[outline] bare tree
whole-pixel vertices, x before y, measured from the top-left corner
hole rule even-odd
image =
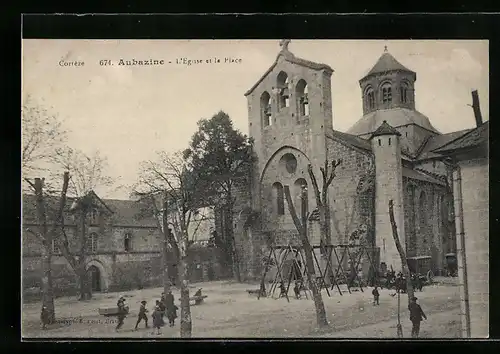
[[[173,232],[166,240],[175,250],[179,274],[181,295],[181,337],[186,338],[191,337],[192,329],[192,322],[189,301],[189,287],[187,250],[190,244],[189,229],[193,216],[197,211],[202,199],[202,192],[197,189],[198,178],[189,167],[180,153],[170,154],[159,152],[157,161],[148,161],[143,164],[139,182],[137,187],[138,193],[143,195],[162,194],[169,200],[164,205],[164,216],[168,210],[168,223],[172,226]]]
[[[94,191],[98,188],[109,188],[118,182],[107,175],[108,163],[107,158],[102,156],[100,151],[96,150],[93,154],[89,155],[80,150],[64,147],[56,150],[53,159],[57,167],[65,171],[69,171],[71,176],[68,193],[70,195],[78,198],[87,195],[90,191]]]
[[[328,193],[328,189],[336,176],[335,172],[337,167],[342,163],[342,160],[333,160],[330,165],[326,159],[324,165],[324,166],[320,168],[322,179],[322,188],[320,192],[317,180],[314,174],[313,169],[311,164],[308,165],[308,173],[312,182],[316,202],[319,213],[321,236],[322,245],[332,245],[331,234],[331,217]],[[328,280],[333,276],[333,271],[329,268]],[[327,252],[326,249],[321,249],[322,255],[327,256]]]
[[[23,103],[21,120],[22,126],[22,136],[21,167],[25,173],[38,171],[44,167],[40,165],[50,161],[54,154],[56,149],[62,146],[65,142],[67,137],[67,133],[64,129],[61,119],[54,113],[51,112],[36,102],[31,96],[27,96]]]
[[[21,171],[25,182],[46,172],[53,164],[53,158],[57,150],[64,146],[67,139],[67,132],[64,128],[62,119],[58,115],[37,102],[32,97],[28,95],[23,100],[21,116],[21,138],[22,142],[21,153]],[[44,183],[44,193],[46,194],[52,191],[50,180],[46,179]],[[23,184],[22,188],[24,192],[30,193],[34,192],[32,184]],[[59,173],[56,180],[61,179]]]
[[[157,187],[152,187],[148,184],[155,181],[150,181],[145,185],[143,180],[142,183],[139,183],[133,193],[134,196],[139,198],[137,201],[140,210],[138,218],[154,218],[159,235],[159,241],[161,248],[162,255],[161,259],[162,269],[162,280],[164,293],[168,293],[171,288],[172,282],[170,277],[175,276],[177,279],[177,274],[170,274],[169,269],[168,254],[172,255],[172,263],[177,265],[179,256],[179,250],[176,239],[170,231],[170,227],[168,219],[169,200],[167,191],[155,191]],[[144,179],[144,170],[140,177]]]
[[[36,177],[33,184],[29,179],[25,179],[34,190],[36,198],[36,205],[38,225],[38,230],[27,229],[26,231],[34,234],[41,240],[42,244],[41,253],[43,274],[42,279],[42,305],[46,307],[49,314],[48,322],[50,324],[55,322],[55,313],[54,298],[52,282],[52,246],[55,233],[62,223],[62,217],[66,200],[66,195],[68,187],[69,177],[69,173],[65,172],[63,179],[63,185],[56,215],[56,221],[49,231],[47,223],[47,211],[45,198],[43,188],[43,180]]]
[[[299,235],[306,258],[306,268],[309,287],[313,295],[317,319],[317,323],[320,328],[328,326],[327,318],[324,303],[322,298],[320,286],[318,284],[316,279],[313,258],[313,249],[309,241],[307,233],[307,224],[308,216],[306,210],[306,202],[303,190],[301,194],[301,218],[298,217],[291,196],[289,186],[284,186],[284,192],[288,207],[294,223]]]
[[[403,274],[406,278],[407,286],[408,304],[410,306],[411,300],[414,296],[414,291],[406,256],[405,252],[400,242],[397,230],[397,225],[395,221],[393,206],[393,200],[389,200],[389,214],[393,237],[399,254],[401,259],[402,266],[402,270]]]
[[[89,156],[80,151],[68,148],[58,150],[54,160],[62,169],[69,172],[69,179],[68,192],[74,199],[71,211],[75,215],[78,222],[78,235],[74,235],[78,240],[77,244],[78,248],[75,252],[68,237],[64,223],[64,216],[61,216],[60,230],[56,235],[56,241],[60,249],[62,254],[66,259],[78,278],[80,293],[80,300],[86,300],[92,297],[90,286],[86,269],[86,260],[88,252],[89,241],[88,228],[88,217],[90,213],[98,207],[95,194],[94,189],[98,187],[108,187],[112,185],[114,181],[106,174],[107,160],[97,152],[92,156]]]

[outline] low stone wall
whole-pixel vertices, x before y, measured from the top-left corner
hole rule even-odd
[[[101,264],[103,268],[102,276],[107,278],[101,282],[102,289],[111,292],[156,287],[160,287],[163,283],[161,254],[157,253],[115,253],[94,255],[91,259]],[[195,246],[188,251],[188,268],[189,280],[193,283],[223,279],[224,270],[220,263],[221,251],[216,248],[199,247]],[[62,257],[55,257],[53,261],[52,270],[54,296],[77,296],[79,289],[78,279],[73,271]],[[40,257],[24,257],[23,262],[23,302],[40,301],[41,295],[41,285],[42,271]],[[170,263],[169,267],[171,274],[176,271],[176,266]],[[104,289],[103,282],[108,283],[108,288]],[[178,278],[174,281],[177,283]]]

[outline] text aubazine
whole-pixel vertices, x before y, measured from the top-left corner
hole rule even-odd
[[[140,60],[132,59],[130,60],[120,59],[118,65],[135,66],[147,66],[162,65],[166,64],[164,60],[158,60],[154,59]]]

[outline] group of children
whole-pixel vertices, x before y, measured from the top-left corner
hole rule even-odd
[[[156,300],[156,303],[152,313],[153,327],[157,329],[157,334],[160,334],[160,328],[165,325],[164,316],[168,318],[170,327],[175,326],[175,320],[177,317],[177,312],[178,308],[174,303],[174,298],[170,290],[166,295],[162,292],[161,300]],[[118,331],[123,325],[125,318],[129,312],[129,308],[123,295],[120,295],[117,303],[118,313],[117,315],[118,323],[115,329]],[[140,305],[138,317],[134,330],[138,330],[138,326],[143,319],[145,323],[145,328],[149,328],[148,323],[148,318],[147,313],[149,312],[146,307],[147,301],[143,300]],[[42,329],[47,329],[47,325],[49,324],[49,312],[46,306],[42,306],[40,319],[41,321]]]
[[[166,313],[166,315],[169,321],[169,326],[172,327],[175,325],[175,320],[177,317],[177,313],[178,307],[174,303],[174,298],[170,290],[166,296],[163,292],[160,300],[156,300],[156,303],[152,313],[153,327],[157,329],[157,334],[161,334],[160,328],[165,325],[164,317]],[[147,301],[143,300],[140,307],[139,312],[138,319],[135,326],[135,330],[137,330],[139,325],[142,320],[144,320],[146,329],[148,326],[148,318],[146,313],[150,312],[146,309]]]

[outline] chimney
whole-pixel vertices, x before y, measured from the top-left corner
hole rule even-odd
[[[478,92],[477,90],[473,90],[472,93],[472,107],[473,109],[477,127],[481,126],[483,122],[482,120],[482,116],[481,114],[479,101]]]

